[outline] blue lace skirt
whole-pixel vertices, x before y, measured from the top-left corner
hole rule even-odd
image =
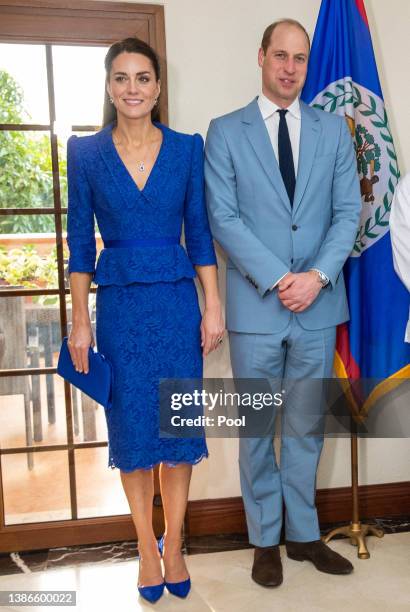
[[[201,317],[195,283],[190,277],[173,282],[133,283],[125,286],[101,285],[97,288],[96,340],[98,349],[112,362],[114,373],[113,406],[105,412],[107,424],[109,449],[108,467],[117,468],[125,472],[143,468],[150,468],[162,462],[172,465],[183,463],[195,464],[208,455],[205,438],[160,438],[159,433],[159,411],[158,386],[160,378],[202,378],[203,367],[200,330]]]

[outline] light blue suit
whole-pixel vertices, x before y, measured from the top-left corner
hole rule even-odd
[[[205,151],[205,173],[208,214],[213,236],[228,255],[227,270],[226,323],[229,331],[232,366],[235,378],[326,378],[332,375],[336,325],[348,320],[349,315],[342,268],[353,247],[361,210],[361,198],[352,138],[343,118],[309,107],[301,101],[301,127],[298,169],[294,201],[291,206],[256,98],[246,107],[212,121],[207,136]],[[315,501],[316,472],[324,437],[282,437],[280,469],[276,462],[271,438],[241,438],[239,459],[242,493],[244,499],[250,542],[258,546],[268,546],[279,543],[282,520],[282,501],[286,507],[286,539],[297,541],[311,541],[320,538]],[[279,300],[276,288],[270,293],[269,288],[286,273],[307,271],[311,267],[319,268],[331,281],[308,309],[297,314],[285,308]]]

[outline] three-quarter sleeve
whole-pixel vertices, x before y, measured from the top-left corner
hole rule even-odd
[[[193,265],[216,265],[217,263],[213,242],[208,219],[205,201],[204,178],[204,163],[203,140],[200,134],[194,134],[193,139],[193,145],[190,174],[186,194],[184,210],[184,224],[185,242],[188,255]]]
[[[81,272],[94,274],[96,257],[96,243],[94,229],[94,216],[91,189],[82,164],[79,152],[79,137],[72,135],[67,142],[67,170],[68,192],[67,231],[67,242],[69,249],[68,273],[75,272]]]

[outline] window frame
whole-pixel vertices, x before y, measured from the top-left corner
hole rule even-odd
[[[152,45],[158,53],[161,67],[161,82],[160,113],[162,123],[168,124],[168,105],[164,7],[160,5],[100,1],[26,0],[0,0],[0,43],[45,44],[49,91],[50,125],[0,125],[0,130],[43,131],[50,134],[51,155],[53,175],[54,208],[0,209],[0,214],[53,214],[55,218],[58,271],[58,289],[18,289],[2,290],[0,297],[39,295],[58,295],[60,304],[60,321],[62,337],[67,334],[67,318],[66,299],[69,289],[65,288],[64,274],[62,217],[68,211],[61,207],[58,162],[57,134],[53,131],[55,117],[51,44],[105,46],[128,36],[137,36]],[[67,429],[67,444],[28,446],[0,449],[0,553],[70,545],[135,539],[135,530],[130,515],[125,515],[78,519],[75,465],[75,450],[94,447],[107,447],[107,442],[92,442],[74,443],[71,398],[69,383],[64,382]],[[5,525],[1,457],[9,454],[43,452],[65,450],[68,454],[71,512],[71,520]],[[16,370],[0,370],[0,376],[23,376],[56,373],[56,367],[44,368],[28,368]],[[153,510],[155,532],[159,535],[164,527],[161,504],[156,497]],[[158,491],[158,475],[155,473],[155,490]],[[81,129],[87,129],[91,126],[72,126]]]

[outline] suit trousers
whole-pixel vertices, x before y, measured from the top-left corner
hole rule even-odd
[[[316,474],[324,439],[322,427],[314,429],[315,435],[291,434],[291,416],[284,428],[284,419],[287,415],[296,415],[297,427],[309,420],[320,421],[320,413],[323,421],[323,402],[318,401],[312,412],[312,398],[297,392],[293,393],[286,388],[286,397],[282,408],[280,466],[277,465],[272,435],[255,438],[241,438],[239,445],[239,459],[240,479],[250,543],[262,547],[279,544],[283,518],[283,502],[286,510],[285,521],[285,536],[287,540],[306,542],[320,539],[320,532],[315,502]],[[315,330],[305,330],[293,312],[290,321],[283,331],[272,334],[229,332],[230,349],[233,374],[236,379],[256,378],[288,381],[290,390],[294,379],[328,379],[332,377],[336,335],[336,326]],[[317,380],[313,382],[318,387],[321,383]]]

